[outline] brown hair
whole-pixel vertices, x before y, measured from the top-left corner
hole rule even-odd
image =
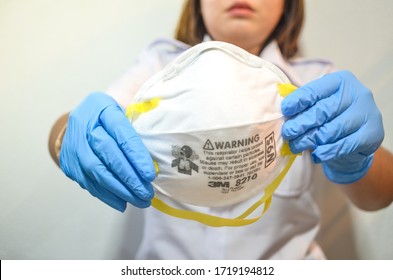
[[[266,46],[271,40],[276,40],[283,55],[287,60],[292,57],[298,52],[298,39],[302,28],[304,17],[304,4],[303,0],[285,0],[284,11],[282,16],[277,26],[265,43]],[[187,0],[184,5],[175,33],[175,38],[192,46],[202,42],[204,36],[207,32],[201,13],[200,0]]]

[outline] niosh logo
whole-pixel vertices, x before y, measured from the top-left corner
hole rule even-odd
[[[172,146],[172,154],[175,158],[172,162],[171,166],[173,167],[177,167],[178,168],[178,172],[184,174],[188,175],[192,175],[192,171],[195,170],[193,171],[199,172],[199,167],[192,161],[199,159],[199,156],[188,146],[184,145],[181,147],[177,145]]]
[[[238,140],[214,142],[214,145],[215,149],[230,149],[243,147],[256,143],[260,140],[260,138],[259,134],[254,135],[254,136]]]

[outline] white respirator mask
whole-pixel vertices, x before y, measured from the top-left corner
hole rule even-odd
[[[281,109],[281,102],[286,95],[296,89],[282,71],[272,64],[237,47],[228,43],[212,41],[197,45],[187,50],[144,84],[137,93],[134,99],[134,103],[127,108],[127,116],[149,151],[157,167],[157,175],[152,184],[160,195],[164,195],[178,202],[205,207],[219,207],[233,205],[258,195],[262,197],[245,212],[235,218],[219,217],[197,212],[175,208],[163,202],[158,196],[157,192],[152,204],[156,208],[172,216],[198,221],[211,226],[238,226],[252,223],[259,219],[269,207],[273,193],[286,174],[295,158],[281,137],[281,129],[284,119]],[[250,219],[250,214],[264,204],[261,215]]]

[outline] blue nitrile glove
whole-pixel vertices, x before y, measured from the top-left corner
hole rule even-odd
[[[121,109],[114,99],[103,93],[92,93],[70,114],[66,132],[62,143],[59,161],[62,170],[67,176],[78,183],[93,195],[112,207],[120,211],[125,211],[127,202],[141,208],[150,206],[154,193],[151,182],[156,177],[153,162],[146,148]]]
[[[311,149],[313,162],[322,164],[325,175],[333,182],[343,184],[353,183],[363,177],[371,166],[373,155],[380,145],[384,137],[384,132],[381,115],[374,101],[371,91],[362,85],[353,74],[347,71],[342,71],[329,74],[298,89],[283,100],[282,105],[282,113],[290,118],[284,124],[282,130],[283,137],[288,140],[292,152],[297,153]]]

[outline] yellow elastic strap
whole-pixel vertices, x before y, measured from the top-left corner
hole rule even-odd
[[[285,97],[287,96],[295,90],[297,89],[297,87],[291,84],[287,83],[288,84],[277,84],[278,90],[278,94],[279,92],[280,96]]]
[[[285,142],[281,148],[280,154],[284,156],[288,156],[294,154],[291,151],[289,146],[287,142]]]
[[[295,155],[291,155],[289,161],[285,167],[279,175],[273,181],[266,189],[264,195],[255,203],[250,207],[242,214],[235,218],[225,218],[211,215],[203,213],[180,209],[175,208],[167,204],[161,200],[156,196],[152,199],[152,206],[158,210],[174,217],[191,220],[197,221],[206,225],[214,227],[231,226],[243,226],[251,224],[255,222],[261,218],[270,206],[273,194],[287,173],[294,161],[296,157]],[[261,214],[256,217],[247,219],[248,216],[255,211],[258,207],[262,205],[264,202],[264,207]]]
[[[160,171],[158,164],[156,160],[153,160],[153,162],[156,173],[159,173]]]
[[[127,107],[126,112],[126,117],[131,119],[135,121],[139,116],[140,114],[145,113],[155,108],[159,105],[160,98],[154,98],[143,102],[131,104],[131,105]]]

